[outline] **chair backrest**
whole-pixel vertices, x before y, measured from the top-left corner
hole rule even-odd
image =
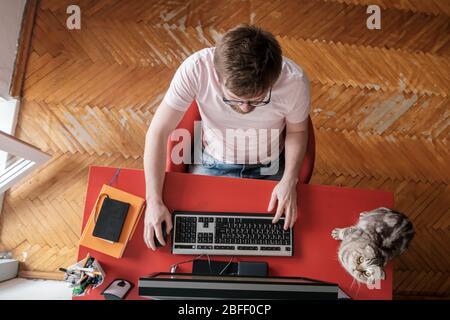
[[[194,100],[189,108],[184,115],[177,127],[177,129],[185,129],[189,131],[191,139],[193,137],[194,127],[194,121],[201,121],[201,118],[196,101]],[[182,163],[178,164],[173,163],[171,156],[173,148],[177,144],[181,141],[172,141],[171,136],[169,136],[167,147],[166,172],[186,172],[186,164]]]
[[[309,118],[308,141],[306,153],[303,162],[299,175],[299,181],[302,183],[309,183],[313,172],[315,159],[315,138],[313,125],[310,116]],[[194,121],[201,121],[201,118],[196,101],[194,100],[177,127],[177,129],[183,128],[191,132],[190,137],[193,137],[194,127]],[[167,148],[166,171],[169,172],[186,172],[186,166],[184,163],[178,164],[173,163],[171,156],[174,146],[181,141],[172,141],[171,137],[169,137]]]

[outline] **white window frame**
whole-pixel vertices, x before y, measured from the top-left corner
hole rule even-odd
[[[0,150],[4,151],[19,158],[15,163],[7,167],[5,171],[0,174],[0,194],[1,194],[11,187],[40,166],[48,161],[52,156],[33,146],[10,135],[4,132],[0,131]]]

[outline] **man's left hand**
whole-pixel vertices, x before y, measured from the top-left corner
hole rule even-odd
[[[298,216],[297,211],[297,193],[296,189],[297,181],[288,179],[282,179],[275,187],[272,193],[271,198],[269,204],[268,211],[272,211],[275,207],[275,203],[278,202],[277,207],[276,213],[273,220],[273,223],[277,223],[283,214],[284,213],[286,218],[285,219],[284,229],[292,228],[296,221]]]

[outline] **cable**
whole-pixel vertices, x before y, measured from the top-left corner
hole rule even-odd
[[[113,186],[111,185],[116,182],[117,179],[119,174],[120,174],[121,168],[119,167],[116,171],[114,175],[110,181],[109,184],[109,186]]]
[[[175,264],[170,265],[170,270],[169,268],[170,273],[175,273],[178,266],[182,264],[192,262],[197,260],[204,256],[206,256],[208,261],[208,265],[210,273],[211,274],[213,274],[210,257],[208,254],[202,254],[192,259],[191,259],[175,263]],[[228,268],[235,258],[235,256],[233,256],[227,264],[221,271],[218,275],[222,275],[224,271]]]
[[[208,260],[208,264],[210,272],[210,274],[213,274],[211,264],[210,258],[208,254],[206,254]]]
[[[97,222],[97,218],[99,211],[98,212],[98,207],[101,201],[101,198],[104,196],[109,199],[109,195],[105,193],[102,194],[101,193],[97,201],[95,209],[94,220],[95,224]],[[116,182],[119,174],[120,174],[121,168],[119,167],[116,171],[114,175],[111,179],[109,183],[109,186],[113,186],[111,185]]]
[[[222,270],[219,274],[219,275],[223,275],[221,274],[227,269],[234,259],[235,257],[233,256],[228,263]]]
[[[212,275],[212,270],[211,265],[210,258],[208,254],[202,254],[196,257],[196,258],[179,262],[178,262],[174,264],[170,265],[170,273],[175,273],[177,267],[182,264],[195,261],[206,255],[208,260],[209,270],[210,268],[210,272]]]

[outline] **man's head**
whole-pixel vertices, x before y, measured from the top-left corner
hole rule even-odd
[[[221,82],[226,89],[229,98],[239,100],[262,100],[267,94],[280,75],[282,66],[282,52],[279,44],[272,34],[254,26],[240,25],[226,32],[216,47],[214,55],[214,62],[215,68]]]

